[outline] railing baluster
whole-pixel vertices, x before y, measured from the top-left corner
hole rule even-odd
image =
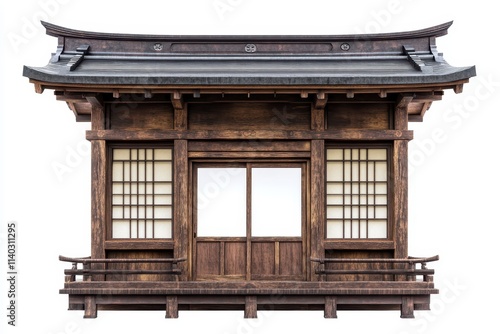
[[[72,262],[72,268],[69,270],[65,270],[66,277],[65,282],[74,282],[76,279],[75,275],[82,275],[84,281],[90,281],[93,275],[103,275],[104,279],[108,275],[119,273],[126,275],[142,274],[149,275],[155,275],[159,274],[168,275],[181,275],[181,270],[177,268],[177,264],[186,260],[185,258],[137,259],[102,259],[80,258],[71,258],[60,256],[60,261],[68,262]],[[135,269],[125,270],[109,269],[108,265],[113,263],[163,263],[170,264],[170,269],[158,270],[149,270]],[[98,269],[92,268],[92,265],[97,263],[104,264],[104,269]],[[83,265],[83,269],[78,269],[78,263]]]
[[[403,277],[407,281],[415,281],[417,275],[422,275],[425,282],[432,282],[434,271],[433,269],[427,269],[427,262],[430,262],[439,260],[439,256],[432,256],[434,257],[422,258],[409,257],[406,259],[389,259],[385,258],[375,259],[360,259],[332,258],[311,258],[311,261],[319,263],[319,267],[316,271],[316,274],[320,275],[321,280],[327,275],[392,275],[395,277]],[[366,263],[379,264],[386,263],[399,264],[399,266],[392,266],[392,269],[355,269],[349,270],[325,269],[325,263]],[[420,269],[416,269],[416,264],[420,263]]]

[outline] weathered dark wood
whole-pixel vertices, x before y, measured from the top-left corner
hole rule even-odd
[[[107,160],[106,143],[102,140],[93,140],[91,143],[91,224],[91,258],[106,258],[104,242],[106,238],[106,219],[107,215],[106,210],[106,197],[107,181],[106,177],[107,173]],[[102,264],[96,264],[91,268],[96,269],[102,269],[104,268]],[[103,280],[103,277],[97,276],[93,278],[99,280]],[[104,119],[98,118],[102,121]]]
[[[257,318],[257,297],[255,296],[246,296],[245,299],[245,303],[244,318]]]
[[[111,250],[107,252],[107,259],[92,259],[106,264],[107,268],[110,272],[106,276],[106,280],[110,281],[114,280],[135,281],[160,281],[177,280],[172,274],[176,276],[184,272],[180,268],[185,259],[167,258],[172,256],[172,252],[165,250],[161,251],[155,250]],[[92,275],[94,278],[96,275]]]
[[[133,101],[129,102],[113,103],[106,104],[106,110],[109,120],[108,129],[115,130],[141,131],[150,130],[174,130],[174,111],[171,105],[164,103],[140,103]]]
[[[177,296],[167,296],[166,299],[166,318],[178,318],[178,300]]]
[[[97,312],[96,297],[94,296],[85,296],[84,303],[84,318],[97,318]]]
[[[390,249],[394,249],[394,240],[366,240],[354,239],[352,240],[324,241],[324,248],[327,250],[331,249],[344,250],[360,250],[362,249],[367,250]]]
[[[468,79],[475,75],[475,67],[452,68],[436,50],[435,39],[447,33],[450,23],[418,31],[392,34],[324,36],[170,36],[107,34],[76,31],[43,23],[49,35],[58,37],[57,49],[48,67],[24,67],[24,74],[35,86],[36,92],[54,88],[57,100],[66,102],[78,121],[92,121],[87,137],[92,143],[91,258],[60,258],[73,264],[66,272],[63,293],[69,294],[69,309],[85,309],[85,317],[96,317],[98,309],[165,310],[167,318],[178,318],[178,309],[220,309],[243,310],[245,318],[256,318],[258,309],[301,309],[322,310],[326,318],[336,317],[339,309],[400,309],[402,317],[413,317],[413,311],[430,308],[430,294],[438,293],[433,283],[434,270],[425,266],[438,258],[408,258],[408,141],[414,138],[407,121],[422,120],[431,103],[442,99],[444,88],[460,93]],[[281,167],[301,168],[301,231],[299,237],[252,237],[252,184],[252,168],[277,168]],[[198,169],[202,167],[246,167],[246,234],[242,237],[197,237]],[[154,154],[136,164],[132,155],[120,162],[110,161],[114,147],[173,147],[173,158],[155,161]],[[173,235],[159,239],[124,239],[113,231],[122,219],[154,230],[170,223]],[[361,206],[367,207],[364,215],[388,225],[387,234],[375,239],[368,239],[369,224],[362,215]],[[350,229],[354,236],[364,225],[367,231],[350,240],[350,233],[327,235],[342,222],[347,227],[353,219],[359,223]],[[389,157],[379,159],[371,148],[383,148]],[[341,169],[347,170],[340,179],[324,179]],[[141,181],[130,181],[133,169]],[[172,172],[173,180],[164,178],[166,169]],[[128,168],[128,178],[118,179]],[[423,280],[416,281],[415,275],[423,275]]]
[[[250,282],[243,280],[234,281],[228,280],[221,281],[185,281],[177,282],[171,281],[161,282],[157,281],[141,282],[126,282],[100,281],[78,282],[67,283],[64,289],[79,294],[94,293],[102,289],[115,289],[117,294],[129,294],[139,290],[145,294],[186,295],[192,294],[197,295],[210,294],[215,295],[219,294],[238,295],[257,295],[268,294],[274,290],[276,294],[282,293],[296,295],[307,294],[318,295],[339,294],[346,295],[357,291],[361,294],[378,294],[389,295],[393,294],[410,295],[424,295],[430,293],[437,293],[433,283],[414,281],[338,281],[315,282],[303,281],[254,281]]]
[[[396,140],[394,143],[394,156],[398,158],[393,159],[393,166],[394,202],[393,211],[394,217],[394,229],[395,251],[394,256],[397,258],[406,258],[408,255],[408,142],[405,140]]]
[[[125,241],[121,240],[105,240],[105,250],[133,250],[135,249],[140,250],[163,250],[167,249],[170,250],[174,248],[174,241],[152,240],[135,240],[130,240]]]
[[[136,269],[138,270],[112,269],[104,269],[100,270],[90,269],[78,269],[74,270],[70,269],[64,271],[65,275],[87,275],[104,274],[104,275],[108,274],[112,275],[117,274],[124,275],[128,275],[135,274],[133,275],[143,274],[147,275],[168,274],[178,275],[182,272],[178,269],[162,270],[144,270]]]
[[[93,263],[173,263],[175,264],[186,261],[186,258],[156,258],[152,257],[152,254],[167,254],[167,252],[141,252],[147,254],[145,257],[136,256],[137,252],[126,249],[119,253],[121,257],[112,257],[104,259],[82,258],[72,258],[61,256],[59,256],[59,261],[88,264]],[[110,252],[110,254],[114,254],[114,252]],[[132,257],[129,255],[132,254]]]
[[[188,142],[188,151],[190,152],[240,152],[310,152],[311,146],[309,141],[288,140],[284,141],[265,140],[257,139],[255,140],[233,141],[215,141],[211,140],[191,141]]]
[[[310,104],[305,103],[301,104],[261,103],[248,103],[240,102],[238,103],[223,103],[201,104],[194,104],[189,107],[188,118],[188,128],[191,130],[215,130],[219,129],[234,130],[310,130]]]
[[[99,131],[87,131],[87,140],[114,140],[137,141],[159,141],[183,139],[190,140],[297,140],[342,140],[365,141],[404,140],[409,140],[413,139],[413,131],[403,130],[361,130],[336,130],[320,132],[310,131],[304,131],[256,130],[252,131],[226,130],[180,131],[146,131],[107,130]]]
[[[175,242],[174,257],[179,258],[189,258],[190,254],[189,249],[190,245],[189,230],[190,232],[189,221],[189,213],[188,190],[189,178],[188,174],[189,172],[187,152],[187,141],[183,140],[176,140],[174,143],[174,174],[173,178],[174,184],[174,211],[173,234]],[[191,274],[190,270],[191,266],[191,262],[185,262],[187,263],[180,264],[179,267],[185,275],[183,275],[178,279],[182,280],[186,280],[190,278]]]
[[[436,256],[422,258],[418,257],[409,257],[404,259],[400,258],[369,258],[357,257],[349,258],[351,257],[331,258],[333,257],[325,258],[311,258],[311,261],[315,262],[324,263],[405,263],[410,264],[431,262],[440,260],[437,254]],[[348,252],[343,252],[343,254],[348,254]],[[371,252],[367,252],[368,254]]]
[[[410,276],[423,275],[430,275],[434,274],[434,269],[381,269],[365,270],[361,269],[357,270],[358,269],[346,270],[331,270],[333,269],[328,270],[318,270],[317,274],[342,275],[358,274],[379,275],[406,275]]]
[[[342,129],[376,129],[387,130],[393,128],[391,127],[390,108],[391,104],[387,103],[384,104],[380,103],[367,104],[369,103],[337,103],[333,104],[327,104],[326,108],[327,118],[327,130]]]
[[[325,182],[325,148],[324,141],[320,140],[313,140],[311,143],[311,177],[310,194],[311,198],[310,203],[310,244],[310,256],[314,258],[324,256],[324,252],[322,243],[325,238]],[[318,269],[317,263],[311,263],[309,279],[314,280],[320,279],[317,276],[312,274]]]
[[[337,307],[336,298],[333,296],[327,296],[325,297],[324,314],[324,318],[337,318]]]
[[[231,242],[227,241],[223,243],[225,248],[224,255],[224,261],[223,259],[224,267],[224,271],[221,273],[224,275],[239,275],[244,276],[246,272],[246,242]]]
[[[412,296],[403,296],[402,298],[401,311],[401,318],[414,318],[414,301]]]

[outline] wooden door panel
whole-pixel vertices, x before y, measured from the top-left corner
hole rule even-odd
[[[298,276],[302,275],[303,270],[302,251],[302,242],[298,241],[299,242],[283,242],[279,243],[279,275],[294,276]]]
[[[223,275],[240,275],[244,277],[246,274],[246,242],[224,242],[224,270]]]

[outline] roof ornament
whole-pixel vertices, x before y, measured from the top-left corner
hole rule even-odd
[[[67,65],[69,69],[69,71],[74,71],[83,60],[85,54],[86,55],[90,49],[90,45],[85,44],[80,46],[76,49],[76,55],[71,58]]]

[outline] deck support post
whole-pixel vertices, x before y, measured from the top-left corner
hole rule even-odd
[[[401,314],[401,318],[414,318],[414,298],[410,296],[404,296],[402,297]]]
[[[84,314],[84,318],[97,318],[97,310],[96,297],[94,296],[85,296],[84,301],[84,310],[85,308]]]
[[[165,318],[178,318],[178,300],[177,296],[167,296],[166,299],[166,314]]]
[[[244,318],[257,318],[257,296],[246,296],[245,299],[245,305]]]
[[[324,314],[324,318],[337,318],[337,308],[336,297],[332,296],[325,296],[325,303]]]

